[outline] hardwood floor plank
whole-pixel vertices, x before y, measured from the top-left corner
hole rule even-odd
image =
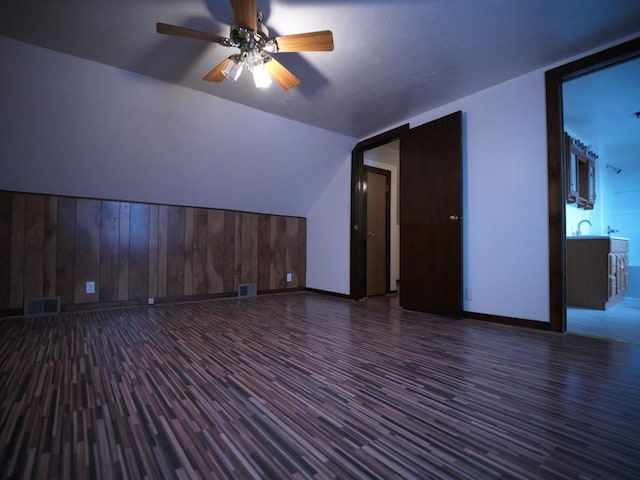
[[[637,407],[640,403],[640,346],[467,320],[456,321],[396,308],[388,297],[359,302],[307,293],[235,299],[28,318],[11,318],[0,321],[0,478],[394,478],[476,479],[480,478],[565,479],[592,478],[631,479],[640,471],[640,424]]]

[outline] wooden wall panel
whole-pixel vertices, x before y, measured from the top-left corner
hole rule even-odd
[[[260,292],[304,287],[306,252],[306,219],[191,207],[170,206],[7,192],[0,191],[0,277],[8,280],[0,284],[0,312],[22,309],[25,297],[60,296],[64,310],[80,304],[145,304],[148,297],[168,300],[210,295],[235,293],[240,283],[256,283]],[[86,293],[86,282],[95,281],[96,293]],[[286,284],[285,272],[292,272],[293,282]]]
[[[236,261],[238,265],[239,275],[238,284],[257,283],[256,268],[254,265],[254,253],[252,249],[253,243],[252,239],[253,235],[253,219],[254,215],[249,213],[240,213],[239,230],[239,235],[238,248],[236,250]]]
[[[298,260],[298,246],[297,242],[298,238],[298,219],[293,217],[288,217],[286,220],[286,248],[285,271],[291,273],[292,281],[286,285],[290,287],[298,287],[298,268],[297,264]]]
[[[147,297],[158,297],[159,272],[159,205],[150,205],[149,210],[149,256],[148,263],[149,267],[148,276],[148,290]]]
[[[76,211],[76,200],[71,198],[61,197],[58,200],[57,223],[57,229],[56,238],[57,242],[56,257],[56,294],[61,297],[61,303],[65,305],[74,303],[75,282],[74,277],[75,251]]]
[[[176,296],[182,296],[184,292],[185,236],[185,208],[181,207],[168,207],[168,214],[167,243],[167,294],[169,297]]]
[[[117,301],[119,297],[119,250],[120,228],[120,206],[119,202],[107,201],[101,202],[101,230],[100,253],[100,277],[99,300],[103,302],[110,302]]]
[[[10,308],[22,308],[24,300],[24,266],[25,244],[25,233],[26,195],[22,194],[16,194],[13,199],[12,206],[11,250],[11,270],[9,284],[10,282]]]
[[[146,301],[148,297],[149,285],[149,238],[150,206],[147,204],[131,203],[130,214],[129,259],[129,299],[140,299]]]
[[[11,249],[12,227],[12,205],[13,195],[8,192],[4,192],[0,191],[0,308],[9,306],[10,291],[11,265]]]
[[[46,297],[56,296],[56,268],[57,260],[56,256],[57,250],[57,212],[58,198],[53,196],[45,196],[45,221],[44,244],[43,252],[44,258],[43,290],[42,295]]]
[[[223,280],[224,272],[224,221],[225,215],[223,210],[208,210],[207,228],[208,232],[207,269],[207,274],[209,281],[209,289],[208,293],[224,293],[224,284]]]
[[[24,298],[37,297],[41,297],[43,293],[44,267],[44,244],[45,222],[45,197],[40,195],[27,195],[25,207],[25,240],[24,275]]]
[[[130,255],[130,218],[131,204],[123,201],[120,205],[120,220],[119,224],[120,230],[118,254],[119,252],[119,258],[118,263],[119,267],[118,276],[118,300],[123,301],[129,299],[129,277]]]
[[[266,291],[270,289],[270,275],[271,253],[271,218],[267,215],[258,215],[257,236],[258,241],[257,256],[258,254],[257,268],[258,272],[257,277],[257,287],[259,291]]]
[[[298,227],[298,275],[298,287],[302,288],[306,286],[306,279],[307,239],[307,223],[306,218],[299,218]]]
[[[157,297],[167,297],[167,244],[168,212],[168,206],[159,206],[158,221],[158,286]]]
[[[75,258],[74,267],[74,303],[79,304],[97,302],[99,298],[100,281],[99,277],[100,261],[100,255],[101,201],[91,199],[77,199],[76,204]],[[86,282],[95,282],[95,293],[86,293]]]
[[[208,230],[208,219],[207,210],[200,208],[195,208],[193,211],[193,226],[192,249],[192,286],[194,295],[209,293],[209,279],[207,275]]]
[[[233,265],[233,283],[234,287],[241,283],[242,261],[242,213],[238,212],[234,212],[234,224],[233,253],[232,255],[234,260]]]
[[[224,235],[223,256],[224,260],[223,271],[223,287],[224,291],[229,292],[233,291],[236,287],[235,279],[236,265],[235,259],[236,221],[236,212],[228,211],[224,211]]]
[[[194,209],[189,207],[185,208],[185,229],[184,252],[184,288],[183,295],[193,295],[193,217]]]
[[[270,290],[278,290],[286,287],[285,267],[286,257],[286,230],[287,221],[286,217],[272,217],[271,236],[272,252],[270,266]]]

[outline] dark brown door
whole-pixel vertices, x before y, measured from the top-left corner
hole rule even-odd
[[[366,292],[367,296],[382,295],[388,293],[389,269],[389,194],[390,172],[365,165],[366,179],[366,221],[367,241],[366,245],[367,259]]]
[[[410,130],[400,147],[400,305],[404,308],[459,318],[462,314],[462,157],[461,111]]]

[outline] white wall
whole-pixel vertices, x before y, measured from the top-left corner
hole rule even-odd
[[[464,240],[463,251],[464,287],[472,290],[472,301],[464,301],[465,311],[542,321],[549,321],[547,163],[544,70],[538,70],[457,101],[443,107],[411,119],[410,126],[416,126],[458,110],[463,111],[465,150],[463,188],[465,210],[463,224]]]
[[[0,37],[0,57],[5,68],[0,76],[0,149],[0,189],[209,207],[268,213],[305,216],[358,140],[262,112],[205,94],[111,67]],[[274,89],[274,95],[287,94]]]
[[[350,227],[351,205],[350,193],[351,189],[351,155],[344,157],[342,164],[334,177],[319,197],[307,216],[307,287],[332,292],[349,295],[350,291]]]
[[[608,175],[611,185],[611,226],[620,231],[613,235],[629,238],[630,242],[629,263],[633,266],[640,267],[640,185],[638,181],[640,177],[640,161],[626,164],[621,173],[617,175],[611,171]]]

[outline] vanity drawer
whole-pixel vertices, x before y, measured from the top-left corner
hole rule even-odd
[[[615,253],[628,253],[629,249],[629,244],[628,240],[616,238],[610,238],[610,252]]]

